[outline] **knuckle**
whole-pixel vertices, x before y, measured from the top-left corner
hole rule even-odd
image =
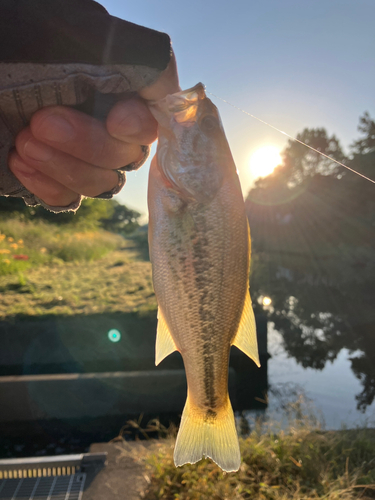
[[[28,140],[32,137],[32,133],[31,132],[30,127],[26,127],[17,134],[15,141],[15,147],[17,151],[18,152],[22,152],[24,147]]]
[[[63,106],[47,106],[35,112],[31,118],[30,123],[30,128],[33,135],[37,136],[40,130],[40,127],[43,126],[45,119],[52,115],[58,114],[63,116],[69,109]]]
[[[106,140],[94,141],[91,148],[90,149],[90,153],[88,159],[88,163],[99,166],[103,164],[105,165],[108,161],[110,157],[110,152],[107,147]]]

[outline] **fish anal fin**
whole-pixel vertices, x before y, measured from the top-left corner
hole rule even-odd
[[[256,329],[256,324],[249,291],[247,291],[245,302],[241,319],[236,335],[232,344],[242,351],[256,363],[258,367],[260,366]]]
[[[177,348],[162,313],[160,307],[158,310],[158,320],[156,341],[155,364],[156,366],[166,357],[177,349]]]
[[[226,406],[213,410],[204,410],[194,407],[188,396],[182,416],[181,423],[175,446],[174,457],[175,466],[181,466],[187,463],[193,464],[206,457],[212,459],[224,472],[233,472],[238,470],[241,463],[241,459],[238,439],[232,407],[228,396]]]

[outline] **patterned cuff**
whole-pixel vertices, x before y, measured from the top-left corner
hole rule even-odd
[[[30,202],[24,198],[25,203],[29,206],[35,206],[40,205],[44,207],[44,208],[48,210],[56,213],[65,212],[76,212],[80,206],[83,198],[80,194],[77,199],[77,200],[71,203],[70,205],[66,206],[52,206],[48,205],[42,200],[35,196],[34,197],[34,201]]]

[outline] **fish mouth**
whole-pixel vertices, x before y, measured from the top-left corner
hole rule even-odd
[[[206,96],[205,91],[205,87],[203,83],[199,82],[199,83],[189,89],[172,94],[168,94],[167,96],[162,99],[153,101],[149,101],[149,105],[153,106],[160,105],[165,103],[171,106],[177,106],[176,111],[178,111],[178,106],[182,106],[186,107],[190,101],[195,101],[198,99],[204,99]]]
[[[155,117],[159,122],[157,114],[161,113],[171,119],[173,118],[178,124],[188,127],[193,126],[197,119],[199,101],[200,101],[206,98],[205,87],[202,83],[198,83],[194,87],[174,94],[170,94],[161,100],[149,102],[149,106]]]
[[[212,200],[221,185],[222,177],[222,171],[214,160],[220,136],[217,132],[222,133],[220,121],[218,117],[216,108],[206,96],[205,89],[203,83],[199,83],[190,89],[169,95],[162,99],[151,104],[150,109],[159,125],[157,164],[165,185],[177,192],[179,197],[187,201],[193,200],[199,203],[206,203]],[[212,118],[216,126],[210,128],[206,118]]]

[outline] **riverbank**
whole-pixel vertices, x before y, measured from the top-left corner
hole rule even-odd
[[[2,222],[0,228],[0,320],[10,321],[14,318],[35,318],[47,316],[70,316],[122,312],[135,312],[157,308],[151,280],[151,265],[146,256],[147,250],[147,234],[142,238],[125,239],[117,235],[102,230],[78,232],[74,227],[62,229],[55,225],[44,223],[32,223],[15,221]]]
[[[262,434],[255,431],[245,438],[240,440],[242,460],[241,469],[236,473],[224,474],[211,460],[203,460],[196,464],[176,468],[173,463],[174,439],[162,440],[154,444],[156,449],[140,457],[146,465],[148,484],[142,497],[146,500],[204,500],[208,499],[223,500],[281,500],[314,499],[337,500],[368,499],[375,498],[375,429],[365,429],[334,431],[323,431],[302,426],[278,433]]]

